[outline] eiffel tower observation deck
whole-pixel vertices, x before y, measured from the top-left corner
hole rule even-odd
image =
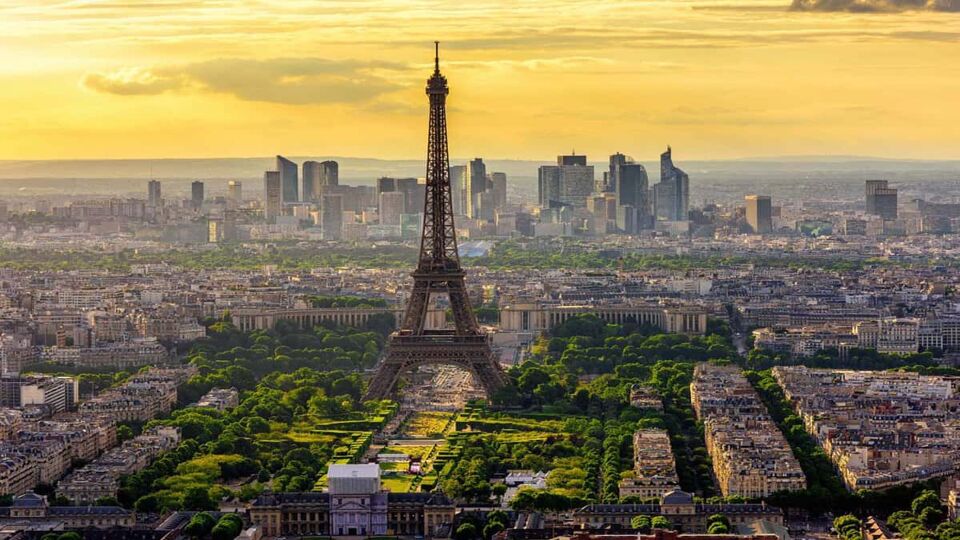
[[[478,325],[465,288],[465,275],[459,260],[452,205],[445,104],[449,90],[446,78],[441,74],[439,66],[439,45],[437,41],[434,71],[426,86],[430,109],[427,150],[426,187],[423,225],[418,263],[413,273],[414,285],[399,329],[390,336],[385,354],[369,384],[365,399],[383,399],[390,396],[402,372],[430,364],[445,364],[454,365],[470,371],[489,396],[507,384],[507,378],[491,350],[489,338]],[[453,328],[426,329],[427,310],[434,295],[447,295],[453,314]]]

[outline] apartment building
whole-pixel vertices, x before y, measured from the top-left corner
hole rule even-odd
[[[661,429],[648,429],[635,432],[633,438],[634,462],[633,472],[634,476],[621,481],[619,487],[620,497],[634,496],[642,498],[658,498],[665,494],[678,488],[679,484],[674,458],[668,433]]]
[[[788,443],[772,419],[755,391],[737,367],[703,363],[696,366],[691,387],[691,400],[698,419],[704,423],[705,442],[713,463],[714,473],[723,495],[728,496],[738,495],[750,498],[764,498],[778,491],[806,489],[806,478]]]

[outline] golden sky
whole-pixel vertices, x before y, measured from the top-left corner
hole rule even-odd
[[[432,67],[432,40],[441,40],[441,66],[450,83],[449,112],[451,155],[462,157],[542,159],[572,150],[599,158],[617,151],[652,160],[669,143],[687,159],[823,154],[918,158],[960,158],[960,0],[794,0],[811,9],[790,9],[790,0],[537,0],[415,1],[311,0],[1,0],[0,17],[0,159],[265,156],[274,154],[417,158],[425,154],[426,100],[422,87]]]

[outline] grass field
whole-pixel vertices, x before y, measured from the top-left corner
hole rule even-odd
[[[403,474],[393,474],[382,477],[382,484],[385,489],[392,492],[399,493],[409,492],[415,475]]]
[[[453,413],[445,412],[437,412],[428,411],[424,412],[416,412],[407,420],[403,427],[402,434],[409,437],[420,438],[433,438],[442,436],[450,425],[453,417]]]

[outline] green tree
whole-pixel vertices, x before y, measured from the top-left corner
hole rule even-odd
[[[235,514],[225,514],[217,522],[211,531],[211,536],[213,540],[232,540],[242,532],[243,528],[243,522],[241,518]]]
[[[488,540],[493,536],[498,533],[505,529],[505,525],[499,522],[488,522],[483,529],[483,537]]]
[[[139,513],[154,513],[160,510],[160,501],[156,494],[149,494],[141,497],[134,502],[134,509]]]
[[[460,525],[456,530],[454,534],[454,540],[475,540],[478,536],[477,527],[473,524],[468,522]]]
[[[187,489],[184,495],[182,504],[184,509],[193,510],[216,510],[217,506],[210,496],[208,487],[195,486]]]
[[[673,529],[673,526],[669,519],[663,516],[654,516],[651,520],[651,527],[657,529],[664,529],[669,530]]]
[[[911,509],[914,515],[919,516],[926,508],[931,508],[939,510],[943,508],[938,494],[932,490],[925,490],[914,499],[911,504]]]
[[[862,522],[856,516],[849,514],[836,517],[834,520],[833,525],[838,535],[844,540],[862,540]]]
[[[641,514],[631,518],[631,528],[638,530],[640,533],[645,534],[649,533],[652,525],[650,516]]]
[[[118,444],[131,439],[135,436],[133,429],[129,425],[122,424],[117,427],[116,432]]]
[[[217,521],[207,512],[199,512],[192,517],[184,529],[184,532],[188,535],[194,538],[201,538],[210,533]]]

